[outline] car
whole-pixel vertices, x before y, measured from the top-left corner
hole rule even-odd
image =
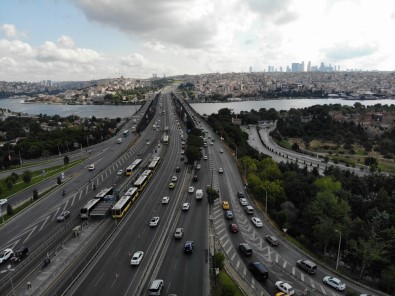
[[[184,233],[184,232],[183,228],[176,228],[174,235],[174,238],[179,239],[177,238],[182,238]]]
[[[275,296],[291,296],[289,294],[282,292],[278,292],[278,294],[277,292]]]
[[[265,239],[271,246],[278,246],[279,244],[279,243],[276,237],[275,237],[271,235],[267,235],[266,234]]]
[[[164,196],[162,199],[162,204],[168,204],[169,202],[169,197],[168,196]]]
[[[220,174],[224,173],[224,172],[223,168],[219,168],[218,170],[218,174],[219,172]]]
[[[226,210],[228,210],[230,208],[229,203],[228,201],[223,201],[222,204],[222,208]]]
[[[180,167],[176,167],[176,172],[180,172]]]
[[[177,180],[177,176],[173,176],[171,180],[172,182],[176,182]]]
[[[252,248],[246,243],[243,243],[239,244],[239,252],[245,256],[247,257],[248,256],[252,256],[253,252]]]
[[[229,225],[229,228],[231,232],[236,233],[238,232],[238,228],[237,224],[233,223]]]
[[[5,261],[9,259],[13,256],[13,252],[14,253],[12,249],[8,248],[4,249],[4,250],[0,252],[0,264],[5,262]]]
[[[248,205],[243,208],[245,208],[245,212],[250,215],[253,215],[254,211],[253,207]]]
[[[212,146],[215,144],[212,142],[209,144]]]
[[[295,292],[292,286],[289,284],[283,281],[279,281],[275,282],[275,287],[279,290],[290,295],[294,295]]]
[[[247,206],[248,205],[248,201],[244,198],[240,198],[239,200],[241,205],[243,206]]]
[[[89,171],[93,171],[95,169],[95,165],[93,164],[91,164],[88,168]]]
[[[57,221],[60,222],[62,222],[66,220],[66,219],[70,217],[70,211],[64,211],[57,217]]]
[[[182,208],[182,210],[187,211],[189,210],[190,204],[188,203],[183,203]]]
[[[198,181],[198,176],[196,175],[193,176],[193,181],[196,181],[194,182]]]
[[[29,249],[26,247],[21,247],[19,250],[14,253],[10,260],[14,263],[18,263],[25,259],[29,254]]]
[[[233,219],[233,212],[229,210],[228,210],[226,211],[225,212],[225,218],[231,220]]]
[[[120,176],[123,174],[123,170],[121,168],[119,171],[118,169],[117,175]]]
[[[180,161],[184,161],[184,156],[181,156],[180,159]]]
[[[206,160],[208,159],[208,156],[206,155],[204,155],[203,159]]]
[[[195,189],[193,186],[190,186],[188,189],[189,194],[190,193],[193,193]]]
[[[254,225],[259,228],[263,227],[263,224],[261,220],[259,219],[261,218],[256,217],[252,217],[251,220]]]
[[[8,200],[6,199],[0,199],[0,206],[6,205],[8,202]]]
[[[334,277],[329,276],[325,276],[323,279],[323,283],[328,285],[338,290],[338,291],[342,291],[346,289],[346,285],[339,279]]]
[[[219,152],[222,153],[224,152],[223,149],[220,149]]]
[[[184,245],[184,253],[193,253],[194,249],[194,242],[192,241],[186,241]]]
[[[164,286],[164,281],[161,279],[156,279],[152,281],[149,290],[149,295],[161,295],[162,290]]]
[[[243,192],[239,191],[238,193],[237,191],[237,197],[240,198],[245,198],[245,196]]]
[[[149,223],[149,226],[154,227],[158,225],[159,221],[160,218],[158,217],[152,217]]]
[[[130,265],[139,265],[141,262],[143,258],[144,254],[144,252],[142,251],[138,251],[134,253],[131,259]]]
[[[169,189],[174,189],[175,187],[175,183],[171,182],[170,182],[168,186]]]

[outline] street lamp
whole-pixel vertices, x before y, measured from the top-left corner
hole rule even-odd
[[[336,268],[335,268],[337,272],[339,260],[340,251],[341,241],[341,233],[340,231],[335,229],[335,232],[338,232],[340,236],[339,238],[339,242],[338,251],[336,263]]]
[[[7,267],[7,269],[0,271],[0,273],[10,272],[9,273],[10,279],[12,291],[13,295],[15,296],[15,293],[13,284],[11,274],[11,272],[14,272],[15,270],[14,268],[10,268],[12,267],[10,263]]]
[[[266,195],[264,196],[266,196],[265,201],[265,209],[266,219],[268,217],[267,214],[267,190],[264,186],[263,188],[265,191]]]

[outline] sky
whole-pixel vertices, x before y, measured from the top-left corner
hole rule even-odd
[[[0,81],[24,81],[35,82],[43,80],[62,81],[90,80],[123,76],[130,78],[148,78],[155,74],[159,77],[186,74],[249,72],[267,71],[269,65],[284,70],[293,63],[309,63],[318,66],[322,63],[340,66],[340,71],[349,69],[395,71],[395,0],[190,0],[0,0]]]

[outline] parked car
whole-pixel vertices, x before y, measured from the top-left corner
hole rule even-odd
[[[278,281],[275,283],[275,287],[279,290],[290,295],[294,295],[295,292],[292,286],[289,284],[283,281]]]
[[[151,226],[157,226],[160,218],[158,217],[152,217],[149,224]]]
[[[16,251],[11,258],[11,262],[16,263],[18,263],[25,259],[29,254],[29,249],[26,247],[22,247]]]
[[[265,239],[271,246],[278,246],[279,244],[279,243],[276,237],[275,237],[271,235],[267,235],[266,234]]]
[[[60,222],[62,222],[66,220],[66,219],[70,217],[70,211],[64,211],[57,217],[57,221]]]
[[[141,262],[143,258],[144,254],[144,252],[142,251],[138,251],[134,253],[130,263],[132,265],[139,265]]]
[[[339,279],[334,277],[329,276],[325,276],[323,279],[323,283],[328,285],[338,290],[338,291],[342,291],[346,289],[346,285]]]
[[[8,248],[0,252],[0,264],[5,262],[5,261],[9,259],[13,256],[13,252],[14,253],[12,249]]]

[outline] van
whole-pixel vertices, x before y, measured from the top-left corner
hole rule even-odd
[[[306,259],[304,260],[298,260],[296,266],[308,273],[309,274],[315,274],[317,269],[317,265],[311,261]]]
[[[153,281],[152,282],[149,289],[149,295],[161,295],[162,288],[164,287],[164,281],[160,279],[157,279]]]
[[[241,243],[239,246],[239,252],[245,256],[252,256],[253,251],[251,247],[246,243]]]
[[[201,200],[203,197],[203,190],[201,189],[197,189],[196,192],[196,200]]]
[[[268,271],[265,266],[264,264],[259,261],[255,261],[257,262],[250,262],[248,265],[248,267],[251,272],[258,281],[263,281],[267,279],[268,279]]]
[[[245,209],[246,213],[252,215],[254,212],[254,210],[252,206],[247,205],[246,207],[245,205]]]

